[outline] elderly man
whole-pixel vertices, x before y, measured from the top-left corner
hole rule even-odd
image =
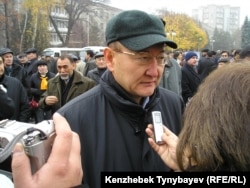
[[[92,80],[86,77],[82,76],[79,72],[75,70],[75,63],[73,58],[72,55],[63,55],[58,58],[57,62],[58,76],[55,77],[49,80],[48,83],[47,89],[41,96],[41,98],[39,102],[39,105],[42,109],[47,110],[52,110],[52,114],[58,110],[61,107],[74,98],[90,89],[95,86],[95,82]]]

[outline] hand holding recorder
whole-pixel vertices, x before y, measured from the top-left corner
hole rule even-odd
[[[155,122],[153,119],[153,124],[149,124],[146,130],[147,135],[149,136],[148,141],[151,147],[156,151],[163,161],[167,166],[175,171],[178,171],[179,169],[176,159],[176,148],[178,141],[178,137],[165,126],[162,125],[162,121],[160,119],[159,119],[155,121],[157,121],[159,123],[161,122],[161,128],[163,129],[163,133],[159,128],[159,125],[158,126],[157,124],[158,128],[155,127]],[[157,118],[160,118],[159,113],[156,118]],[[152,118],[154,118],[153,116],[153,112],[152,114]]]

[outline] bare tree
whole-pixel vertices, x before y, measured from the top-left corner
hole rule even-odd
[[[19,24],[19,27],[21,31],[20,44],[19,52],[20,51],[21,53],[22,49],[23,43],[25,31],[27,27],[28,16],[27,11],[24,15],[24,21],[23,28],[21,28],[21,24]]]
[[[9,3],[7,0],[3,0],[2,2],[3,4],[3,8],[4,16],[3,14],[5,29],[5,34],[6,42],[6,46],[9,47],[10,45],[10,43],[9,38],[10,38],[8,30],[9,28],[9,13],[8,9]]]
[[[62,0],[62,4],[61,5],[66,11],[68,15],[67,28],[67,32],[65,36],[63,36],[63,33],[59,31],[57,23],[56,18],[50,14],[49,18],[54,28],[57,35],[62,43],[62,46],[68,46],[74,25],[78,22],[77,21],[81,19],[81,16],[84,12],[84,14],[88,14],[93,11],[92,7],[97,4],[97,2],[92,0]],[[105,2],[105,0],[101,0],[103,1],[97,1],[100,2]]]

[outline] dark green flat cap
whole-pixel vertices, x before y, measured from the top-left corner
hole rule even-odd
[[[168,46],[172,48],[177,48],[177,44],[172,41],[167,39],[165,32],[164,26],[162,20],[156,16],[147,13],[139,10],[127,10],[129,11],[124,11],[111,18],[107,24],[106,29],[106,41],[107,45],[113,42],[118,41],[122,43],[125,47],[131,50],[138,51],[145,49],[159,43],[164,43]]]

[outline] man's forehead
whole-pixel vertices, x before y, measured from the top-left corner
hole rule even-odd
[[[66,65],[71,64],[70,60],[66,58],[62,59],[58,59],[57,61],[57,64],[68,64]]]
[[[3,55],[4,57],[13,56],[11,53],[7,53]]]

